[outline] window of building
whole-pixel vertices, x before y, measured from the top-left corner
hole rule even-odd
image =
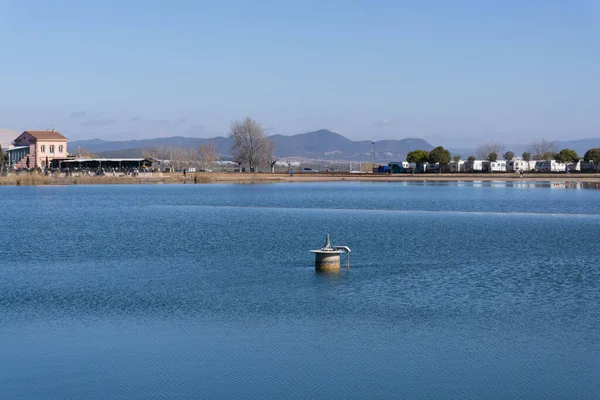
[[[45,145],[41,145],[40,150],[43,154],[45,151]]]
[[[59,153],[62,153],[63,151],[63,145],[59,145]]]
[[[54,153],[54,145],[50,145],[49,148],[50,153]]]

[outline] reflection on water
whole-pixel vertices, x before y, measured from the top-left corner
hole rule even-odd
[[[7,398],[198,398],[267,398],[594,398],[599,391],[600,275],[596,244],[600,232],[598,191],[548,190],[548,184],[412,183],[141,186],[42,188],[1,188],[0,209],[28,211],[3,214],[0,253],[0,334],[0,383]],[[351,268],[329,273],[316,273],[311,249],[321,246],[324,232],[352,249]],[[50,235],[32,235],[32,228]]]

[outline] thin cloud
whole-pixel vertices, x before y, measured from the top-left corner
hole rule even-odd
[[[78,112],[74,112],[70,113],[70,117],[74,119],[78,119],[87,116],[87,112],[85,111],[76,111]]]
[[[150,125],[155,127],[164,126],[168,126],[172,124],[172,121],[167,119],[160,119],[156,120],[151,120],[149,121]]]
[[[179,129],[182,125],[186,125],[189,123],[189,119],[185,117],[180,117],[182,118],[168,119],[162,119],[152,120],[146,121],[151,125],[149,126],[158,127],[171,127],[174,129]]]
[[[105,118],[101,119],[95,119],[83,121],[80,126],[89,127],[94,127],[111,125],[116,123],[117,122],[115,119],[109,118]]]
[[[399,121],[398,120],[397,118],[392,118],[388,119],[383,119],[376,122],[375,121],[375,125],[383,127],[388,126],[390,126],[395,124]]]
[[[200,137],[200,135],[204,135],[206,132],[206,126],[201,124],[194,124],[189,127],[181,133],[185,136]]]

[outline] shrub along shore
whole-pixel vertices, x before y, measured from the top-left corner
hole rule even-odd
[[[370,174],[334,173],[296,173],[293,177],[286,173],[226,173],[215,172],[211,173],[189,173],[185,176],[181,173],[141,173],[137,176],[124,175],[120,176],[80,176],[76,175],[66,176],[47,176],[35,174],[11,174],[7,176],[0,176],[0,185],[25,185],[29,186],[48,185],[79,185],[106,184],[156,184],[253,183],[302,182],[353,181],[386,182],[419,181],[518,181],[569,182],[600,182],[600,174],[574,174],[556,173],[552,174],[532,173],[527,173],[522,177],[515,173],[439,174]]]

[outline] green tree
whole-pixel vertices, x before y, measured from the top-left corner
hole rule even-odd
[[[473,163],[476,159],[476,157],[472,155],[468,157],[467,160],[469,163]]]
[[[497,153],[495,152],[490,152],[488,156],[488,161],[493,162],[497,161],[498,157]]]
[[[596,168],[596,171],[598,171],[598,166],[600,166],[600,148],[594,148],[587,151],[584,156],[584,161],[587,162],[593,162]]]
[[[503,158],[508,161],[510,161],[514,159],[514,153],[511,151],[506,151],[508,152],[504,153]]]
[[[555,160],[556,160],[563,163],[568,163],[575,162],[579,161],[580,157],[579,156],[574,150],[570,149],[564,149],[559,152],[560,153],[555,154]]]
[[[429,154],[429,162],[434,164],[439,163],[439,172],[441,173],[443,165],[447,165],[451,160],[451,155],[449,151],[441,146],[438,146],[432,150]]]
[[[456,161],[456,163],[460,162],[461,158],[461,156],[459,155],[454,155],[452,158],[455,163]]]
[[[4,163],[4,155],[3,150],[1,144],[0,147],[0,165],[1,167]]]
[[[523,152],[522,155],[523,160],[526,161],[531,161],[531,159],[532,157],[530,152]]]
[[[555,157],[555,153],[554,153],[550,151],[544,153],[538,158],[541,160],[551,160]]]
[[[407,154],[406,161],[410,163],[421,164],[428,161],[429,157],[429,152],[428,152],[424,150],[415,150],[413,151],[412,151]]]

